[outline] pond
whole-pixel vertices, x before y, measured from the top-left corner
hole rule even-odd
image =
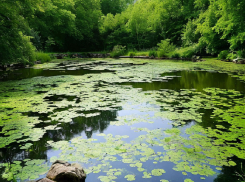
[[[56,159],[79,163],[83,166],[87,175],[86,182],[103,181],[133,181],[140,182],[144,181],[181,182],[198,182],[205,181],[210,182],[239,181],[244,171],[245,163],[245,100],[244,96],[245,86],[244,82],[236,75],[208,68],[199,63],[176,61],[137,60],[129,59],[121,60],[105,59],[103,60],[64,61],[60,63],[50,63],[30,68],[0,72],[0,93],[0,181],[23,181],[36,180],[44,177],[52,164]]]

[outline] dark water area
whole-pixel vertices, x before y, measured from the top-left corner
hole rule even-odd
[[[76,68],[73,70],[69,70],[69,68],[65,69],[60,69],[54,70],[56,69],[51,70],[47,69],[26,68],[22,68],[22,69],[15,70],[11,70],[4,72],[0,72],[0,81],[19,80],[30,78],[39,77],[39,76],[46,77],[56,76],[63,75],[71,75],[78,76],[88,74],[96,74],[101,73],[112,72],[114,71],[106,70],[92,70],[81,68]]]
[[[88,117],[81,116],[75,117],[68,123],[60,123],[57,121],[50,121],[50,117],[57,113],[71,109],[73,105],[68,105],[62,108],[58,108],[50,112],[45,113],[31,112],[22,113],[23,116],[27,116],[31,118],[37,118],[42,121],[34,126],[38,128],[44,128],[49,126],[58,125],[57,130],[47,130],[43,137],[38,141],[32,142],[32,146],[30,150],[22,150],[19,146],[25,142],[13,143],[4,148],[0,148],[0,163],[11,163],[14,161],[22,161],[26,159],[43,159],[47,161],[48,165],[51,165],[50,158],[59,155],[61,151],[53,149],[47,145],[47,141],[69,141],[74,138],[81,136],[87,139],[98,139],[98,142],[104,142],[104,140],[95,135],[100,133],[118,135],[128,135],[130,136],[122,141],[129,142],[139,137],[142,133],[132,132],[131,127],[146,128],[153,130],[161,128],[169,129],[174,128],[171,120],[164,119],[157,117],[153,120],[154,124],[146,123],[135,123],[131,125],[125,125],[118,127],[111,123],[117,122],[119,117],[130,115],[140,118],[142,114],[140,109],[144,108],[151,107],[148,103],[139,103],[139,105],[134,106],[130,109],[119,107],[109,111],[93,110],[85,112],[82,110],[80,114],[99,114],[94,116]],[[183,71],[169,72],[161,75],[161,77],[167,77],[166,81],[140,82],[124,82],[116,85],[129,85],[135,88],[139,88],[145,91],[163,90],[165,89],[179,91],[183,89],[194,89],[198,92],[204,92],[204,88],[216,88],[239,91],[244,94],[245,88],[245,84],[236,78],[224,73],[201,71],[188,71]],[[164,179],[174,182],[179,182],[189,178],[196,182],[206,181],[209,182],[223,182],[238,181],[234,174],[242,168],[239,165],[231,167],[222,166],[222,171],[218,172],[213,166],[212,169],[218,173],[218,175],[208,176],[205,180],[201,180],[199,175],[188,173],[188,176],[183,176],[181,172],[172,170],[174,163],[168,161],[161,163],[153,164],[154,160],[149,160],[144,163],[145,168],[164,168],[166,172]],[[44,77],[49,77],[61,75],[80,75],[113,72],[109,70],[93,70],[85,69],[81,67],[72,69],[65,66],[64,70],[51,70],[27,68],[0,73],[0,81],[18,80],[43,76]],[[204,128],[214,128],[217,123],[217,118],[211,118],[213,110],[204,109],[199,111],[203,114],[201,123],[197,123]],[[55,95],[43,97],[43,102],[60,102],[64,100],[78,103],[82,102],[79,97],[66,95],[65,94],[59,95]],[[110,164],[115,168],[125,168],[136,175],[142,175],[136,168],[130,168],[128,163],[123,164],[116,161]],[[105,174],[100,172],[96,174],[89,174],[85,182],[99,181],[98,177]],[[156,176],[151,179],[138,178],[133,181],[140,182],[159,181],[164,178]],[[189,121],[184,125],[179,127],[181,131],[197,124],[195,121]],[[237,164],[245,164],[244,160],[239,158],[233,157]],[[155,115],[155,111],[146,111],[143,113],[152,117]],[[119,176],[115,181],[127,181],[123,176]],[[226,123],[219,123],[228,129],[230,125]],[[155,152],[163,150],[155,147]],[[4,182],[8,180],[0,178],[0,182]],[[47,91],[39,91],[38,94],[43,94]],[[0,174],[5,170],[0,167]],[[158,108],[163,112],[165,110]],[[4,137],[2,132],[0,136]]]
[[[160,76],[165,77],[169,77],[169,79],[163,82],[156,81],[150,82],[152,83],[140,82],[130,82],[120,83],[120,85],[132,85],[134,89],[135,88],[142,88],[143,91],[153,90],[168,89],[174,90],[189,89],[194,89],[197,91],[202,92],[204,88],[208,88],[212,87],[214,88],[229,89],[235,89],[233,90],[244,92],[245,90],[245,84],[236,78],[231,76],[226,73],[211,72],[205,71],[189,71],[183,70],[185,71],[180,71],[165,73]]]

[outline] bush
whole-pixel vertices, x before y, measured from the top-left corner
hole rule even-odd
[[[229,53],[229,51],[228,50],[224,50],[223,52],[222,50],[218,56],[218,59],[226,59]]]
[[[239,50],[241,51],[237,51],[237,57],[240,58],[245,58],[245,51],[243,50]]]
[[[124,55],[126,51],[126,46],[119,45],[115,45],[117,46],[114,46],[113,50],[110,55],[110,56],[114,58],[117,57]]]
[[[157,57],[158,55],[156,51],[149,51],[149,57],[154,56],[152,57]]]
[[[174,45],[170,43],[170,39],[164,39],[166,40],[161,40],[161,43],[156,44],[158,45],[158,57],[166,57],[168,53],[169,53],[175,50],[175,46]]]
[[[171,54],[171,58],[180,58],[180,54],[176,52],[174,52]]]
[[[227,55],[226,59],[231,60],[233,60],[237,58],[237,55],[233,53],[231,53]]]
[[[41,61],[41,63],[43,63],[51,61],[51,57],[46,53],[40,52],[36,52],[36,59],[37,61]]]
[[[182,57],[185,58],[191,58],[195,55],[195,51],[191,50],[186,50],[185,52],[184,50]]]
[[[129,56],[131,57],[136,56],[136,53],[134,52],[129,52]]]
[[[197,47],[195,45],[193,46],[182,48],[175,52],[179,53],[180,57],[183,58],[191,59],[196,53],[197,52]]]

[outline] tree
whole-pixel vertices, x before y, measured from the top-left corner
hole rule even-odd
[[[0,4],[0,64],[6,64],[14,62],[20,62],[25,64],[34,62],[34,51],[35,49],[30,40],[31,37],[27,36],[30,29],[26,20],[24,16],[30,16],[33,14],[34,8],[38,8],[37,4],[33,1],[24,1],[2,0]]]
[[[103,14],[106,15],[110,13],[114,15],[117,15],[115,14],[120,13],[126,9],[129,4],[132,4],[133,0],[101,0],[101,9]]]

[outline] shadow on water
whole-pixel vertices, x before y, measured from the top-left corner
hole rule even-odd
[[[1,74],[0,72],[0,81],[17,80],[36,77],[40,76],[47,77],[63,75],[81,75],[97,73],[112,72],[114,71],[106,70],[91,70],[80,68],[82,69],[70,70],[65,70],[67,69],[61,70],[50,70],[38,69],[30,68],[27,68],[23,69],[5,72]]]
[[[245,166],[245,160],[237,158],[238,157],[232,157],[232,160],[238,165],[230,167],[223,166],[222,169],[221,173],[214,179],[214,182],[240,182],[245,180],[245,170],[244,172]],[[242,176],[244,177],[241,177]]]
[[[203,89],[206,88],[212,87],[224,89],[235,89],[233,90],[244,92],[245,90],[245,84],[237,79],[237,78],[231,76],[225,73],[212,72],[202,71],[179,71],[175,72],[165,73],[161,75],[162,77],[167,76],[171,79],[166,80],[166,82],[164,82],[156,81],[151,83],[139,82],[132,82],[120,83],[120,85],[131,85],[135,88],[142,88],[143,91],[153,90],[168,89],[174,90],[187,89],[196,89],[196,91],[203,92]]]
[[[55,67],[51,69],[43,69],[27,68],[15,69],[11,69],[7,71],[0,71],[0,81],[17,80],[25,79],[30,78],[41,76],[46,77],[56,76],[63,75],[80,75],[101,73],[116,72],[106,69],[102,70],[90,69],[92,68],[99,65],[104,65],[108,63],[104,62],[92,62],[84,64],[80,64],[75,62],[71,62],[67,61],[69,62],[59,64]],[[128,67],[135,66],[136,64],[130,63],[119,63],[117,64],[110,64],[110,67]],[[136,66],[148,64],[148,63],[145,63],[141,64],[137,64],[138,65]]]
[[[25,151],[21,150],[19,146],[22,143],[14,143],[9,146],[5,148],[0,149],[0,163],[12,162],[16,160],[21,161],[25,159],[47,159],[47,150],[49,149],[47,146],[47,141],[52,141],[56,142],[59,141],[64,140],[68,141],[75,137],[79,136],[84,135],[88,138],[92,137],[93,133],[103,133],[107,128],[110,124],[110,121],[114,121],[117,116],[117,111],[121,109],[119,107],[117,110],[111,111],[100,111],[100,115],[87,118],[85,117],[77,117],[72,119],[72,122],[68,123],[61,123],[57,126],[61,129],[55,130],[48,130],[42,138],[38,142],[33,142],[33,146],[29,149]],[[24,113],[24,115],[28,115],[30,117],[38,117],[40,120],[47,121],[50,114],[53,113],[44,114],[29,112],[31,113]],[[52,125],[58,124],[58,121],[54,121],[50,122],[43,122],[36,125],[39,128],[43,128]],[[99,111],[91,111],[84,114],[95,113]]]

